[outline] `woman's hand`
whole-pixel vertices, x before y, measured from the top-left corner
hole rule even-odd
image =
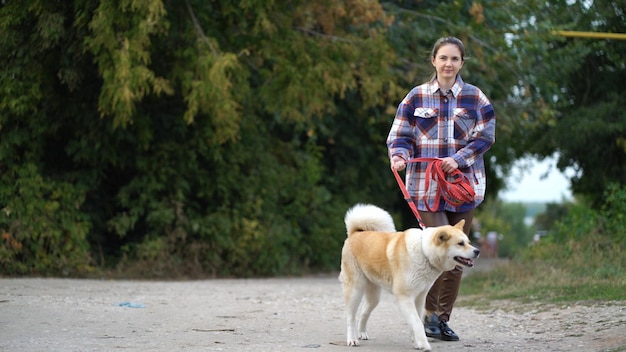
[[[457,162],[451,157],[447,157],[442,159],[442,161],[441,166],[443,171],[447,173],[451,173],[455,171],[459,166]]]
[[[391,167],[397,171],[401,171],[401,170],[405,169],[406,165],[406,160],[403,158],[397,155],[391,158]]]

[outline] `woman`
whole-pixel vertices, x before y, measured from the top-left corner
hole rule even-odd
[[[461,219],[465,219],[464,231],[469,236],[474,214],[474,210],[484,199],[486,182],[483,155],[495,141],[495,113],[489,100],[479,88],[463,81],[459,74],[465,59],[465,49],[462,41],[454,37],[440,38],[434,45],[431,54],[431,61],[435,71],[431,80],[412,89],[400,104],[387,139],[391,167],[399,171],[407,167],[407,160],[418,157],[434,157],[442,159],[442,170],[448,174],[459,168],[471,181],[475,194],[474,200],[455,206],[437,198],[437,185],[432,181],[426,193],[425,171],[428,164],[421,162],[409,163],[406,173],[407,189],[425,225],[431,227],[457,223]],[[427,336],[449,341],[456,341],[460,338],[448,325],[461,282],[462,268],[458,267],[442,274],[433,285],[426,299],[427,318],[425,322]]]

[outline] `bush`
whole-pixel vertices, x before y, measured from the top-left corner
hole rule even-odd
[[[465,294],[485,294],[493,298],[507,298],[532,299],[540,297],[544,300],[562,301],[581,300],[612,300],[623,299],[623,293],[626,288],[626,258],[623,254],[626,249],[626,226],[623,215],[626,205],[626,188],[613,186],[605,193],[605,203],[598,212],[580,204],[571,205],[567,214],[560,220],[555,222],[548,235],[526,249],[515,259],[489,272],[476,274],[461,287]]]
[[[541,245],[534,246],[527,251],[526,255],[531,258],[562,263],[572,261],[571,265],[588,267],[591,262],[598,265],[609,264],[607,259],[618,259],[622,257],[621,253],[626,247],[626,218],[623,213],[626,209],[626,187],[620,188],[616,185],[612,185],[605,193],[605,203],[598,212],[583,205],[573,205],[566,216],[561,220],[556,222],[546,238],[541,240]]]
[[[11,275],[34,274],[77,275],[83,274],[91,270],[91,258],[89,254],[89,246],[86,238],[91,226],[86,215],[81,212],[80,208],[84,200],[84,191],[76,184],[44,178],[33,164],[27,164],[17,170],[15,181],[5,175],[2,179],[1,203],[5,205],[0,216],[0,230],[3,244],[0,248],[0,272]],[[13,187],[9,186],[13,182]]]

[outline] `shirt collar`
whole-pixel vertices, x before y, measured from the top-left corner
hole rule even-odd
[[[464,84],[464,83],[460,75],[461,74],[457,74],[457,77],[455,82],[451,88],[450,90],[453,96],[456,98],[461,91]],[[436,91],[441,91],[438,81],[435,78],[429,82],[431,87],[430,91],[434,94],[438,92]],[[445,95],[446,95],[446,92],[440,92]]]

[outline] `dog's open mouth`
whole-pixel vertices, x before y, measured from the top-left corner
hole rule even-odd
[[[474,266],[474,262],[473,260],[457,256],[455,258],[454,256],[454,260],[460,263],[465,266],[469,267],[473,267]]]

